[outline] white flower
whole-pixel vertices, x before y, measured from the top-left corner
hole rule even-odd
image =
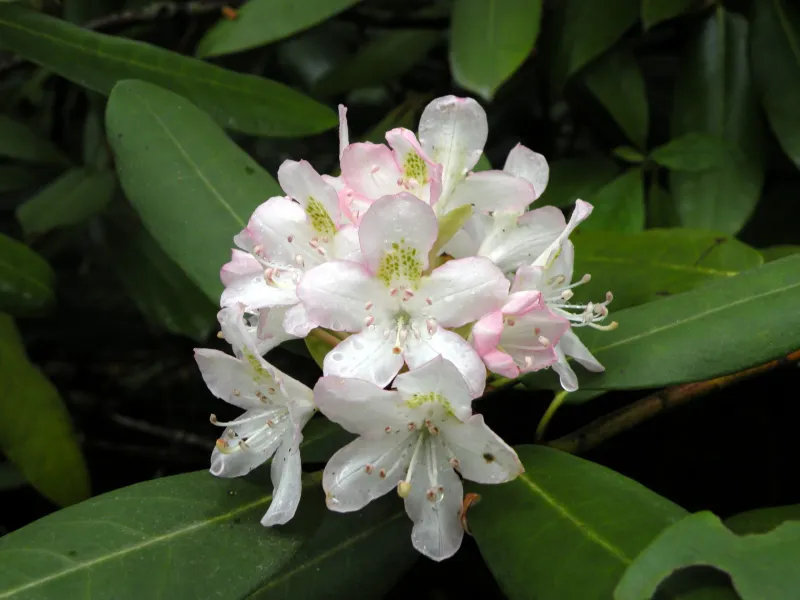
[[[240,308],[232,307],[221,310],[218,316],[225,339],[232,344],[236,357],[211,349],[196,349],[195,357],[205,382],[215,396],[246,411],[243,415],[229,422],[219,422],[213,414],[211,422],[226,428],[213,451],[211,461],[211,473],[220,477],[235,477],[244,475],[273,457],[271,475],[274,486],[272,503],[261,522],[266,526],[287,523],[294,515],[300,499],[301,487],[301,467],[299,445],[302,440],[301,430],[315,412],[312,391],[306,386],[281,372],[266,362],[261,356]]]
[[[456,470],[466,479],[486,484],[502,483],[513,479],[524,470],[515,452],[484,424],[482,415],[472,415],[469,389],[455,366],[439,356],[426,364],[396,378],[393,385],[396,391],[388,391],[364,380],[323,377],[314,388],[315,399],[321,411],[332,420],[360,436],[335,454],[324,469],[323,484],[329,509],[340,512],[356,511],[396,487],[413,522],[412,543],[417,550],[436,561],[451,557],[458,549],[464,533],[459,518],[464,490]]]

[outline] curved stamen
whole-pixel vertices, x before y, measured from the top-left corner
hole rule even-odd
[[[419,455],[425,435],[420,433],[417,440],[408,468],[405,479],[399,482],[397,487],[398,495],[403,498],[406,498],[409,494],[411,490],[411,483],[414,470],[419,459]]]

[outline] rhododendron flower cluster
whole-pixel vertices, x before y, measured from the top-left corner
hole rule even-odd
[[[246,228],[233,238],[237,248],[220,273],[225,286],[219,316],[223,337],[232,345],[234,356],[212,350],[196,350],[196,360],[213,394],[246,412],[230,422],[211,421],[225,428],[212,455],[211,473],[221,477],[241,476],[270,459],[275,492],[263,525],[280,525],[293,517],[300,499],[302,429],[317,410],[358,437],[331,457],[321,479],[331,511],[357,511],[372,500],[396,489],[413,523],[412,542],[421,553],[438,561],[453,555],[461,543],[462,478],[485,484],[502,484],[524,471],[517,454],[472,411],[471,402],[483,394],[488,373],[511,378],[552,366],[566,391],[579,388],[569,357],[593,372],[604,369],[575,334],[582,326],[604,329],[611,293],[600,303],[574,304],[572,289],[588,280],[588,274],[573,282],[574,247],[568,235],[591,214],[592,206],[578,199],[569,221],[554,206],[528,210],[546,188],[549,173],[546,158],[519,144],[510,152],[503,170],[472,172],[483,151],[488,131],[485,112],[476,101],[448,96],[433,101],[424,109],[417,134],[399,127],[386,133],[387,144],[350,143],[345,109],[340,107],[340,177],[320,176],[308,162],[285,161],[277,175],[285,196],[272,197],[255,210]],[[282,341],[311,335],[335,342],[323,360],[323,375],[312,390],[270,365],[263,356]]]

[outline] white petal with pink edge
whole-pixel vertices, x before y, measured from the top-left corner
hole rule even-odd
[[[518,177],[525,179],[533,186],[535,199],[538,199],[546,189],[549,179],[549,166],[545,157],[518,143],[509,153],[504,166],[504,171]]]
[[[409,336],[405,346],[404,357],[410,369],[416,369],[439,355],[454,364],[466,382],[472,397],[476,398],[482,395],[485,385],[486,370],[480,358],[472,346],[456,333],[439,327],[431,335],[424,330],[425,324],[420,322],[421,332],[419,339],[415,336]]]
[[[341,342],[326,355],[323,364],[323,373],[327,376],[351,377],[365,380],[381,387],[386,386],[395,376],[403,366],[403,355],[395,350],[395,338],[385,336],[382,329],[368,328],[361,332],[350,336]]]
[[[493,170],[469,174],[465,179],[458,184],[447,202],[447,210],[449,211],[463,205],[472,205],[476,211],[485,212],[492,212],[497,211],[519,213],[523,212],[535,199],[533,188],[527,180],[511,175],[502,171]]]
[[[371,200],[375,200],[384,196],[398,193],[405,190],[402,186],[402,171],[396,162],[392,152],[386,145],[369,143],[355,143],[348,146],[344,151],[341,158],[342,176],[348,187],[358,194]]]
[[[299,445],[292,440],[289,436],[285,436],[275,454],[271,466],[271,477],[273,485],[272,501],[267,512],[261,520],[261,524],[266,527],[284,524],[294,517],[301,498],[302,484],[302,472]]]
[[[481,484],[498,484],[512,480],[525,470],[515,451],[486,425],[482,415],[475,414],[466,423],[457,423],[451,420],[442,424],[441,429],[442,442],[458,460],[458,469],[464,478]]]
[[[336,230],[336,226],[340,221],[338,195],[335,189],[324,180],[307,161],[293,161],[287,160],[278,169],[278,179],[282,189],[299,203],[305,211],[314,230],[320,235],[334,236]]]
[[[444,402],[457,418],[463,421],[469,418],[472,413],[471,404],[472,400],[469,389],[460,372],[451,362],[438,355],[430,361],[410,371],[397,376],[393,384],[404,400],[413,402],[414,397],[421,398],[432,398],[439,402]]]

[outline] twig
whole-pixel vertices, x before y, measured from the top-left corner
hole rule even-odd
[[[800,349],[784,357],[744,371],[705,381],[686,384],[666,389],[646,397],[627,406],[595,420],[583,427],[567,435],[552,441],[547,445],[569,453],[580,453],[595,447],[606,440],[658,415],[665,411],[681,405],[692,399],[703,396],[713,391],[724,388],[747,378],[790,364],[800,362]]]
[[[180,444],[195,446],[208,450],[213,448],[215,441],[193,433],[181,430],[176,430],[161,426],[152,424],[148,422],[117,414],[111,414],[110,419],[121,426]]]
[[[536,441],[541,440],[544,436],[547,427],[552,418],[563,403],[569,393],[569,392],[562,390],[555,394],[553,399],[541,419],[536,429],[535,436]]]

